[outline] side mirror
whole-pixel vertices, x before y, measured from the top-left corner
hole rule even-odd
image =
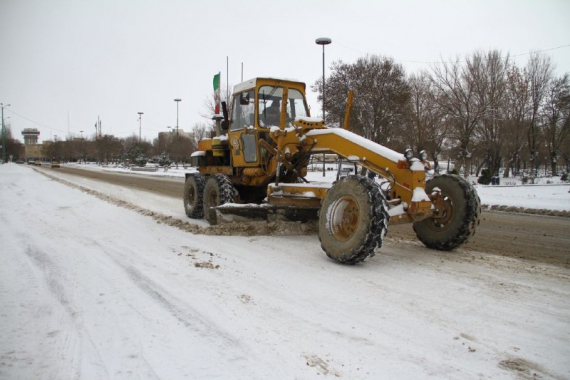
[[[221,102],[223,115],[224,119],[221,123],[221,129],[225,131],[229,129],[229,124],[228,116],[227,103],[225,102]]]

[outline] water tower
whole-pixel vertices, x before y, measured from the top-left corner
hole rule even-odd
[[[22,132],[23,137],[24,135],[24,144],[26,145],[37,144],[40,133],[37,128],[25,128]]]

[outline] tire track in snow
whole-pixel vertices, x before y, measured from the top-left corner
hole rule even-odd
[[[263,357],[258,357],[245,345],[221,324],[211,320],[197,309],[151,279],[129,262],[129,258],[122,252],[114,247],[101,245],[97,240],[91,240],[90,245],[100,247],[100,251],[125,272],[130,280],[164,310],[177,320],[198,339],[204,342],[202,350],[206,356],[212,356],[219,357],[229,365],[237,369],[252,361],[259,363],[264,361]],[[133,204],[67,181],[39,171],[38,172],[55,181],[94,196],[104,201],[126,209],[132,210],[144,216],[150,216],[158,222],[174,227],[187,232],[210,235],[258,235],[260,230],[270,231],[276,231],[280,228],[278,223],[256,222],[266,227],[259,228],[251,225],[239,228],[238,224],[203,227],[148,210]],[[63,304],[69,304],[65,293],[61,293],[60,298]],[[53,285],[54,292],[61,290],[57,285]],[[300,222],[294,224],[300,227]],[[151,372],[152,367],[148,367]]]
[[[140,289],[163,307],[174,317],[186,327],[198,332],[204,338],[210,339],[216,335],[223,339],[225,343],[232,347],[239,348],[240,342],[230,335],[223,332],[211,322],[204,319],[198,311],[188,305],[180,306],[178,305],[184,305],[184,301],[175,299],[173,295],[169,293],[163,288],[132,266],[124,266],[119,263],[131,279]]]
[[[65,277],[62,272],[58,270],[57,266],[44,251],[37,247],[28,245],[24,253],[30,258],[31,262],[40,272],[49,292],[60,305],[69,317],[72,323],[72,327],[68,330],[59,338],[62,346],[61,353],[57,353],[57,357],[64,359],[71,358],[71,363],[67,360],[61,360],[66,364],[63,369],[65,372],[61,378],[77,378],[81,377],[81,369],[83,361],[89,361],[95,372],[99,378],[108,378],[109,374],[102,358],[92,338],[89,333],[84,327],[80,312],[74,306],[70,301],[65,289],[65,287],[59,279]],[[93,353],[95,357],[85,358],[83,342],[87,341],[91,349],[88,351]]]
[[[209,320],[198,310],[183,300],[179,299],[165,288],[161,286],[132,265],[128,263],[121,252],[117,250],[111,254],[102,249],[112,261],[122,269],[138,288],[150,297],[153,301],[157,303],[173,317],[193,333],[197,333],[200,338],[211,343],[210,347],[223,347],[225,348],[216,354],[226,356],[228,361],[240,361],[253,356],[243,344],[229,333],[225,332],[224,327],[218,325],[213,321]],[[92,244],[99,244],[96,240]],[[222,343],[217,339],[222,339]]]

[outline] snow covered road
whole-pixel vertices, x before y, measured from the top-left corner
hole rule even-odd
[[[419,242],[387,240],[379,254],[361,266],[343,266],[326,259],[315,236],[211,236],[190,234],[48,178],[29,168],[12,164],[0,166],[0,238],[2,242],[0,261],[0,379],[131,379],[221,378],[226,379],[301,379],[329,377],[369,379],[390,378],[546,378],[570,378],[570,270],[465,250],[450,253],[427,250]],[[154,204],[169,216],[184,217],[181,202],[107,185],[108,193],[128,191],[134,203]]]

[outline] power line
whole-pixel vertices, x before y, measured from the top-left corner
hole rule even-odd
[[[26,120],[34,124],[41,126],[50,130],[56,131],[60,132],[65,133],[66,131],[56,128],[51,127],[35,121],[28,118],[16,112],[12,109],[8,110],[7,108],[7,111],[20,117],[21,118]]]
[[[565,45],[555,47],[538,50],[532,50],[526,53],[523,53],[510,55],[510,57],[518,57],[532,54],[537,53],[556,50],[570,47],[570,43]],[[447,61],[428,61],[410,60],[398,59],[392,58],[397,62],[413,63],[424,64],[435,64],[450,63],[454,63]],[[365,55],[370,55],[370,53],[360,51],[360,50],[347,46],[339,42],[336,43],[343,47]],[[466,62],[464,61],[458,61],[461,62]]]
[[[564,45],[556,47],[540,50],[528,52],[529,53],[523,53],[515,55],[511,55],[514,57],[528,55],[535,53],[539,53],[542,52],[555,50],[563,48],[570,47],[570,44],[566,44],[568,45]]]

